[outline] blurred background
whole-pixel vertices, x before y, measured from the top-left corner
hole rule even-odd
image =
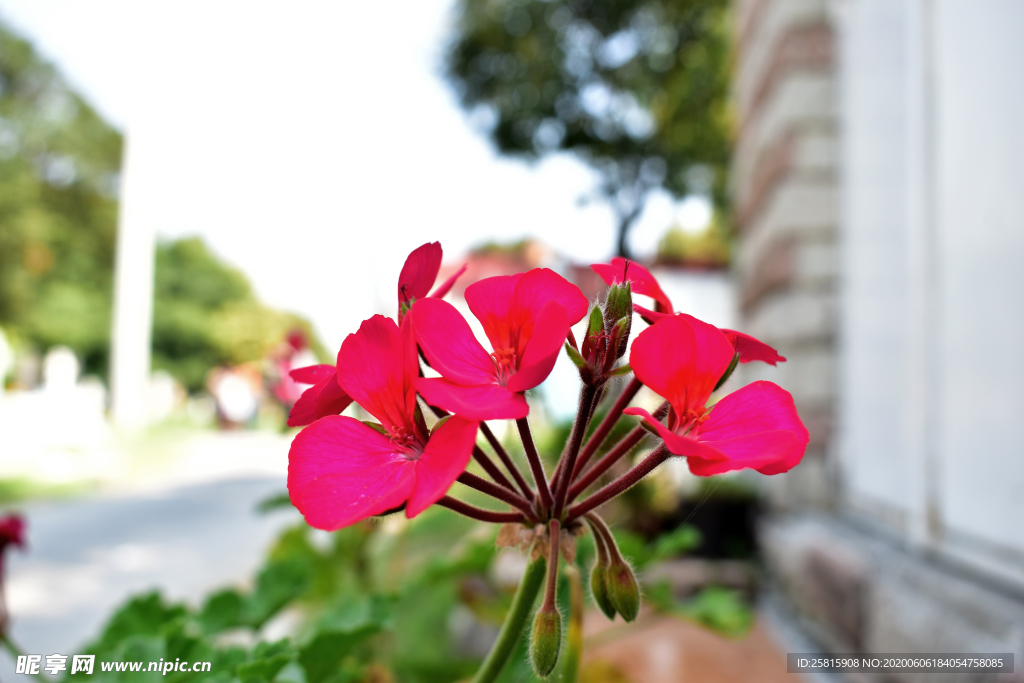
[[[1024,6],[1014,0],[598,0],[433,0],[394,6],[321,0],[287,3],[0,0],[0,508],[26,514],[28,548],[7,553],[5,587],[13,640],[30,653],[129,652],[105,625],[132,594],[162,592],[126,607],[171,620],[189,612],[220,640],[249,647],[287,635],[301,639],[316,619],[342,619],[326,605],[366,604],[357,680],[454,681],[474,669],[518,570],[510,555],[466,544],[443,572],[426,560],[438,543],[456,543],[472,529],[444,513],[321,537],[280,503],[292,431],[283,422],[302,388],[286,378],[289,368],[332,360],[343,338],[372,314],[396,315],[395,281],[407,253],[424,242],[440,240],[446,252],[441,278],[468,264],[452,302],[476,279],[542,266],[556,269],[595,300],[602,287],[587,266],[620,254],[650,265],[678,310],[758,336],[788,358],[779,368],[745,366],[725,389],[766,378],[791,390],[812,438],[804,463],[784,476],[740,474],[701,481],[669,465],[607,512],[644,569],[650,614],[630,630],[588,621],[582,681],[783,680],[786,652],[1013,652],[1024,657],[1024,310],[1024,225]],[[574,410],[577,378],[563,359],[531,399],[541,441],[555,452]],[[397,622],[367,617],[389,600],[407,637],[386,638]],[[427,609],[400,591],[432,585]],[[276,680],[319,683],[286,667]],[[0,653],[0,678],[12,677],[13,661]],[[234,622],[218,611],[238,598]]]

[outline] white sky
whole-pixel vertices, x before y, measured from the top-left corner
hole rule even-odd
[[[594,175],[574,159],[559,156],[533,166],[495,156],[484,137],[472,130],[439,73],[451,0],[423,0],[395,3],[320,0],[247,2],[220,0],[0,0],[0,17],[28,38],[96,108],[127,132],[132,158],[129,198],[138,219],[147,221],[164,237],[200,234],[221,256],[247,273],[264,302],[310,316],[328,348],[337,348],[344,336],[373,312],[394,313],[395,282],[405,254],[425,241],[441,240],[449,261],[484,240],[512,241],[530,235],[582,262],[610,257],[614,242],[612,215],[603,204],[578,205],[578,198],[593,188]],[[637,253],[650,253],[677,211],[667,196],[656,196],[632,234]]]

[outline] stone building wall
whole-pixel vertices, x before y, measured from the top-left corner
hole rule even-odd
[[[770,379],[789,389],[812,436],[809,451],[801,468],[770,481],[770,493],[777,505],[830,505],[834,495],[831,457],[836,396],[836,251],[838,215],[836,177],[837,144],[835,62],[835,44],[827,0],[738,0],[735,6],[737,53],[734,93],[738,130],[732,179],[736,219],[741,238],[736,266],[742,328],[777,348],[789,361],[775,368],[744,366],[742,380]]]

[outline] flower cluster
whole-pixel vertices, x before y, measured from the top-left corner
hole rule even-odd
[[[560,633],[554,597],[559,556],[585,523],[595,535],[599,558],[590,580],[595,600],[609,617],[635,618],[639,602],[636,580],[595,508],[628,489],[670,457],[684,457],[694,475],[707,476],[748,467],[772,475],[792,469],[802,458],[809,437],[788,392],[770,382],[754,382],[713,402],[712,397],[740,363],[785,361],[773,348],[745,334],[718,328],[676,311],[650,271],[623,258],[591,267],[610,287],[600,302],[592,305],[576,286],[548,268],[480,280],[465,288],[465,302],[484,330],[491,349],[483,347],[458,309],[442,299],[466,267],[428,295],[440,268],[442,248],[435,242],[412,251],[399,277],[397,319],[374,315],[344,340],[335,363],[292,370],[294,381],[313,385],[295,403],[288,424],[303,427],[290,449],[288,485],[292,501],[313,527],[334,530],[373,516],[402,510],[410,519],[435,503],[477,520],[517,525],[547,562],[547,590],[533,629],[534,665],[543,676],[555,665]],[[579,369],[581,387],[577,417],[561,457],[549,477],[533,443],[525,393],[547,379],[563,349]],[[515,420],[529,468],[522,472],[486,424],[491,420]],[[656,438],[653,450],[624,475],[582,497],[611,467],[645,438]],[[457,481],[509,505],[501,512],[473,506],[447,494]],[[640,416],[643,422],[592,462],[623,414]],[[665,400],[654,413],[628,405],[644,385]],[[584,444],[594,410],[606,397],[611,403],[604,418]],[[340,414],[352,401],[377,420],[374,424]],[[634,310],[648,325],[630,343]],[[571,327],[587,317],[582,344],[578,344]],[[633,294],[651,297],[654,311],[632,303]],[[488,477],[466,471],[474,458]],[[477,443],[479,433],[494,455]],[[624,385],[614,379],[633,375]],[[422,363],[435,371],[426,377]],[[431,429],[424,412],[433,414]]]

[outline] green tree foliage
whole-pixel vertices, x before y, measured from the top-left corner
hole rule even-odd
[[[0,25],[0,324],[19,344],[43,351],[59,343],[71,347],[84,362],[84,371],[104,375],[108,365],[117,220],[117,191],[123,137],[67,86],[59,74],[35,54],[31,45]],[[220,262],[198,238],[160,244],[157,249],[154,313],[154,369],[165,369],[193,390],[201,387],[208,369],[220,363],[239,363],[258,360],[282,340],[290,328],[301,327],[312,340],[310,324],[293,315],[267,309],[256,299],[244,275]]]
[[[717,203],[724,206],[728,140],[728,71],[729,43],[726,0],[458,0],[456,30],[448,55],[447,70],[464,107],[478,112],[499,151],[532,159],[560,150],[571,151],[595,168],[602,178],[600,193],[613,206],[618,222],[618,253],[628,256],[627,234],[651,190],[662,187],[674,195],[712,190]]]
[[[157,245],[154,296],[153,367],[167,371],[192,390],[202,389],[208,369],[223,363],[234,364],[255,361],[265,357],[293,329],[302,329],[308,339],[314,339],[309,323],[296,315],[268,309],[257,300],[246,277],[240,272],[223,264],[199,238],[188,238]]]
[[[71,346],[85,362],[86,369],[97,372],[104,367],[110,327],[110,310],[117,203],[114,195],[121,156],[122,136],[107,124],[80,97],[70,90],[54,69],[36,56],[30,45],[0,26],[0,323],[23,340],[43,348],[59,343]]]

